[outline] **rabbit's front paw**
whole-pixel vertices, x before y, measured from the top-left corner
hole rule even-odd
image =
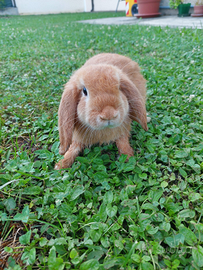
[[[54,168],[55,170],[59,170],[71,167],[72,163],[73,165],[74,160],[73,159],[69,160],[67,159],[63,159],[61,160],[57,163],[56,163]]]
[[[67,151],[69,147],[67,147],[60,145],[59,149],[59,153],[60,155],[64,155]]]
[[[60,161],[57,163],[56,163],[54,168],[55,170],[59,170],[62,169],[62,160]]]

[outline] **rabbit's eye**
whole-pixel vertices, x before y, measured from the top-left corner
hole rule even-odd
[[[88,94],[87,89],[84,87],[83,89],[83,93],[86,97]]]

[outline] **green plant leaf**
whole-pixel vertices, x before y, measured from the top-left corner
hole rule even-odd
[[[104,198],[104,202],[107,204],[111,204],[113,201],[113,193],[110,189],[109,191],[105,193]]]
[[[175,157],[178,158],[186,158],[188,155],[189,154],[185,151],[183,150],[179,150],[175,152]]]
[[[4,199],[3,203],[5,206],[8,212],[11,214],[14,210],[16,206],[16,203],[14,199],[13,198],[9,198],[5,200]]]
[[[110,269],[116,265],[117,265],[117,259],[113,258],[115,259],[107,259],[105,260],[103,265],[105,269]]]
[[[192,256],[195,262],[199,267],[203,267],[203,249],[199,244],[198,246],[193,248],[192,251]]]
[[[170,223],[164,222],[160,225],[160,229],[162,230],[165,230],[167,233],[169,231],[171,227]]]
[[[100,230],[92,229],[89,233],[90,236],[93,242],[98,242],[102,235],[102,232]]]
[[[40,239],[39,244],[42,248],[44,246],[47,245],[47,241],[48,242],[46,238],[44,238],[44,237]]]
[[[184,235],[180,234],[176,234],[178,235],[175,235],[171,237],[167,237],[165,238],[165,242],[172,248],[178,247],[179,245],[184,243],[185,238]]]
[[[23,190],[22,194],[35,195],[37,195],[41,193],[41,188],[38,186],[31,186],[33,187],[28,187]]]
[[[194,159],[191,159],[187,161],[186,164],[192,168],[195,172],[200,173],[200,169],[201,169],[200,165],[195,163]]]
[[[195,216],[195,211],[189,209],[185,209],[181,211],[180,211],[178,215],[180,219],[181,218],[189,218],[187,217],[192,218]]]
[[[187,177],[187,173],[184,169],[180,168],[179,167],[179,172],[182,177],[186,178]]]
[[[29,208],[29,207],[30,206],[26,205],[23,210],[21,214],[19,213],[14,216],[14,220],[20,220],[25,223],[27,223],[29,218],[29,211],[30,213]]]
[[[188,228],[186,228],[182,223],[179,227],[179,230],[182,235],[184,235],[186,243],[189,245],[194,246],[197,242],[197,238],[195,234]]]
[[[131,259],[137,263],[140,263],[142,259],[141,258],[138,254],[132,254]]]
[[[101,237],[100,242],[101,240],[101,243],[104,248],[108,248],[110,244],[109,239],[106,237]]]
[[[21,259],[25,264],[30,265],[34,264],[36,260],[36,248],[32,248],[32,249],[28,251],[29,250],[24,251],[23,256],[22,254]]]
[[[76,249],[72,249],[70,253],[70,258],[73,259],[77,257],[78,257],[78,251],[77,253]]]
[[[31,230],[29,231],[25,234],[19,237],[19,242],[23,245],[28,245],[30,243],[31,233],[32,233]]]
[[[84,189],[82,186],[76,186],[73,190],[72,195],[71,193],[70,201],[72,201],[76,199],[82,194],[83,194],[85,190]]]
[[[115,240],[114,245],[115,243],[115,245],[119,250],[123,250],[124,246],[121,240]]]
[[[177,269],[180,264],[180,260],[176,259],[172,262],[172,269]]]
[[[62,258],[59,257],[58,259],[56,256],[56,248],[53,246],[50,250],[48,258],[48,266],[50,270],[54,270],[56,269],[63,270],[65,266],[65,265]]]
[[[154,268],[152,264],[148,262],[142,262],[140,266],[140,270],[153,270]]]
[[[4,247],[4,251],[10,253],[14,252],[13,251],[13,248],[9,247]]]
[[[117,206],[115,206],[111,207],[113,206],[109,203],[106,207],[106,212],[108,216],[112,218],[113,217],[116,215],[117,211]]]
[[[98,260],[94,259],[90,259],[92,260],[89,260],[81,264],[80,269],[81,270],[88,270],[90,269],[95,270],[99,269],[99,264]]]

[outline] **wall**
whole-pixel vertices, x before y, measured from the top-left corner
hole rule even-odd
[[[97,11],[115,11],[118,3],[118,0],[94,0],[94,10]],[[120,1],[118,7],[118,11],[125,11],[125,1]],[[91,0],[86,0],[86,5],[87,11],[90,11],[92,7],[91,4]]]
[[[60,13],[79,12],[83,12],[84,10],[84,0],[16,0],[16,5],[18,9],[19,14],[23,15],[32,14],[43,14]]]
[[[79,12],[83,12],[85,11],[90,12],[92,7],[91,4],[91,0],[16,0],[16,5],[18,9],[19,14],[23,15],[34,14],[45,14],[60,13]],[[94,0],[94,3],[95,11],[112,11],[116,10],[118,0]],[[118,10],[125,10],[125,1],[120,1],[118,8]]]

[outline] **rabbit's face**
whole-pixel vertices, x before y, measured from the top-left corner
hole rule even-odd
[[[78,117],[81,123],[85,126],[90,128],[94,130],[99,130],[107,128],[114,128],[120,126],[128,115],[129,107],[127,99],[123,93],[119,89],[120,82],[119,81],[119,75],[116,68],[111,66],[95,65],[94,68],[90,67],[85,67],[85,72],[79,75],[80,79],[80,85],[77,87],[80,89],[81,93],[80,92],[81,97],[77,107],[77,111]]]

